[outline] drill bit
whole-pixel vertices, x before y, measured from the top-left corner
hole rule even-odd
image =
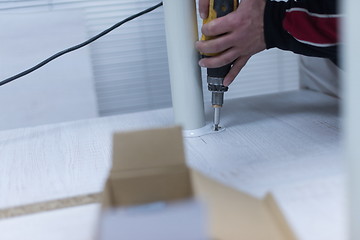
[[[214,115],[213,119],[214,127],[214,131],[218,131],[221,127],[219,126],[220,122],[220,111],[222,107],[224,100],[224,92],[227,91],[227,87],[222,86],[222,79],[218,78],[211,78],[207,80],[211,83],[209,84],[209,88],[212,92],[212,106],[214,109]]]
[[[220,120],[220,112],[221,106],[217,105],[215,105],[213,106],[214,110],[214,120],[213,118],[214,124],[214,129],[215,131],[219,131],[220,127],[219,128]]]

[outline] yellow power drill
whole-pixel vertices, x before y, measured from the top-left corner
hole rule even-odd
[[[220,126],[220,110],[223,104],[224,100],[224,92],[228,91],[228,87],[224,86],[223,83],[225,77],[231,69],[232,64],[229,64],[222,67],[216,68],[207,68],[207,76],[208,90],[212,92],[212,105],[214,109],[214,130],[219,132]],[[210,0],[209,10],[209,14],[208,18],[203,21],[203,25],[213,20],[224,16],[236,10],[238,6],[238,0]],[[201,40],[209,40],[214,38],[203,35]],[[218,54],[201,54],[205,57],[210,57],[215,56]]]

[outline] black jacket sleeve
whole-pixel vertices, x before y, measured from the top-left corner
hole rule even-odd
[[[284,50],[288,50],[303,55],[327,58],[337,64],[338,60],[338,54],[339,40],[338,27],[341,16],[338,12],[337,4],[337,0],[290,0],[286,2],[280,2],[267,0],[264,15],[264,32],[266,45],[267,49],[276,47]]]

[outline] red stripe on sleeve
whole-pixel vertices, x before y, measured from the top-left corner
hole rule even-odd
[[[326,17],[310,15],[308,12],[300,11],[292,11],[286,13],[283,22],[283,28],[290,34],[295,38],[301,41],[305,41],[310,43],[319,44],[334,44],[338,43],[338,17]]]

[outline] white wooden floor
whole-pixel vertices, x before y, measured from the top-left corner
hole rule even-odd
[[[263,196],[266,192],[300,182],[314,180],[342,174],[343,170],[340,154],[338,100],[327,96],[309,91],[295,91],[286,93],[230,100],[226,101],[223,109],[222,122],[227,129],[220,133],[208,135],[198,138],[185,139],[186,152],[189,165],[210,176],[238,189],[256,196]],[[164,109],[154,111],[52,125],[0,132],[0,209],[100,192],[109,169],[111,156],[111,136],[114,131],[120,131],[173,125],[172,109]],[[206,117],[210,122],[212,113],[209,106]]]
[[[227,129],[219,134],[206,136],[196,139],[187,139],[186,143],[189,163],[194,167],[207,174],[225,183],[256,196],[262,196],[271,189],[278,186],[305,179],[309,180],[342,172],[343,164],[340,160],[340,138],[338,108],[338,100],[334,98],[309,91],[296,91],[286,93],[236,99],[225,102],[222,115],[223,124]]]
[[[81,206],[62,209],[28,215],[2,220],[0,220],[0,240],[23,240],[27,239],[36,240],[94,240],[98,226],[98,217],[100,209],[100,204],[90,204]]]

